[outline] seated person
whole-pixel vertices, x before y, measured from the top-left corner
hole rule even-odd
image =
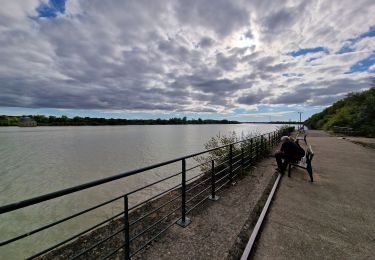
[[[285,173],[284,172],[289,162],[294,162],[298,161],[305,155],[305,151],[297,144],[291,140],[288,136],[283,136],[281,139],[282,143],[280,151],[276,152],[275,155],[276,161],[278,166],[277,170],[281,173]]]

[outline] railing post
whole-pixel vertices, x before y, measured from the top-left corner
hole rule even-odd
[[[268,150],[267,149],[267,139],[265,135],[264,140],[264,151]]]
[[[263,135],[261,135],[261,144],[260,142],[261,153],[262,157],[264,154],[264,148]]]
[[[264,154],[265,154],[267,147],[267,142],[266,137],[263,137],[263,143],[264,147],[263,151],[264,149]]]
[[[125,242],[124,249],[124,259],[126,260],[130,260],[130,244],[129,225],[129,210],[128,199],[128,195],[125,195],[124,198],[124,238]]]
[[[250,143],[250,164],[253,164],[253,149],[254,151],[253,146],[253,138],[251,138]]]
[[[276,144],[276,130],[273,134],[273,146],[277,145]]]
[[[241,166],[242,172],[243,174],[244,164],[244,150],[242,144],[241,145]]]
[[[258,139],[257,148],[258,153],[257,160],[258,161],[261,155],[261,140]]]
[[[209,195],[209,199],[213,201],[217,201],[219,198],[219,196],[216,196],[215,191],[216,187],[215,189],[215,171],[214,160],[212,160],[211,163],[211,195]]]
[[[184,159],[182,159],[182,170],[181,193],[182,191],[181,198],[181,215],[182,215],[181,219],[177,221],[177,224],[181,226],[181,227],[185,227],[189,225],[191,222],[191,220],[190,219],[186,217],[186,160]]]
[[[233,144],[230,144],[229,159],[229,164],[230,162],[229,169],[229,178],[232,182],[233,161]]]
[[[272,134],[268,133],[268,139],[269,143],[268,141],[269,145],[270,150],[272,146],[271,141],[271,135]]]

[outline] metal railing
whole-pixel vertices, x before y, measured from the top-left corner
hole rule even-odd
[[[107,183],[174,163],[181,163],[181,171],[91,207],[53,222],[0,242],[0,248],[40,232],[114,202],[123,200],[123,210],[104,220],[56,244],[26,258],[31,259],[39,257],[53,258],[53,254],[58,254],[63,251],[66,246],[76,243],[79,238],[87,236],[91,242],[78,250],[71,250],[70,255],[63,257],[69,259],[90,258],[90,254],[99,250],[103,260],[119,254],[125,259],[129,259],[145,248],[153,241],[175,224],[185,227],[191,222],[187,215],[209,199],[213,201],[218,199],[217,192],[235,179],[241,171],[245,170],[270,151],[271,148],[278,144],[281,136],[289,134],[295,127],[279,130],[208,150],[167,161],[87,183],[7,205],[0,206],[0,214],[6,214],[13,211],[38,204],[93,187]],[[129,202],[129,196],[150,187],[181,175],[181,182],[130,207]],[[105,228],[111,224],[114,230],[107,236],[90,237],[90,231]],[[189,168],[186,167],[186,160],[197,157],[202,156],[208,160]],[[140,210],[143,206],[153,204],[152,211]],[[187,175],[195,169],[201,169],[198,174],[193,177]],[[220,156],[211,156],[215,153],[220,153]],[[106,243],[112,245],[105,248]],[[176,217],[177,212],[181,213]]]

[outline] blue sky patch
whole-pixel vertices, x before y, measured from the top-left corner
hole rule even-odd
[[[347,74],[351,73],[367,71],[374,63],[375,65],[375,53],[374,51],[371,55],[364,59],[351,66],[350,70]]]
[[[65,0],[49,0],[49,3],[47,4],[42,4],[37,8],[38,16],[41,17],[56,17],[58,13],[64,13],[65,11]]]
[[[375,26],[371,26],[369,30],[369,31],[366,32],[361,34],[360,35],[345,42],[344,46],[335,54],[340,54],[354,52],[355,50],[353,47],[354,43],[355,44],[364,38],[369,37],[375,37]]]
[[[288,53],[288,55],[295,57],[308,54],[309,53],[313,53],[320,52],[329,53],[327,48],[321,47],[316,47],[314,48],[307,48],[301,49]]]
[[[356,38],[361,39],[367,37],[374,37],[375,35],[375,26],[371,26],[368,32],[366,32],[362,34],[358,37]]]
[[[340,54],[353,52],[356,50],[351,46],[352,44],[348,45],[346,45],[341,48],[337,53],[336,51],[336,54]]]

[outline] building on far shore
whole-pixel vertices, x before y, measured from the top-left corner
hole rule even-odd
[[[21,116],[20,121],[18,126],[21,127],[35,127],[37,126],[37,122],[33,119],[29,117],[22,117]]]

